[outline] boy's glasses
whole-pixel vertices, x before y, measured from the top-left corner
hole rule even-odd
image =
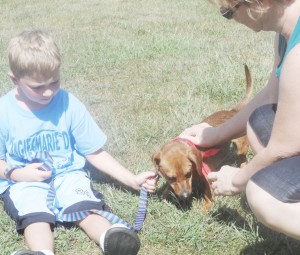
[[[232,19],[233,15],[237,9],[241,6],[242,2],[240,1],[238,2],[233,6],[229,8],[221,7],[220,10],[221,15],[227,19]]]

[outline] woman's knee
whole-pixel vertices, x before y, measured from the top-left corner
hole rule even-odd
[[[246,195],[248,203],[252,211],[258,220],[258,221],[272,229],[276,226],[276,224],[278,221],[278,214],[273,210],[277,207],[276,204],[280,201],[278,201],[268,193],[256,184],[250,180],[246,188]]]
[[[246,197],[249,205],[252,211],[254,211],[254,214],[257,209],[257,207],[260,207],[260,204],[258,200],[257,202],[257,185],[250,180],[247,185],[246,188]]]
[[[247,134],[249,142],[251,147],[254,151],[255,152],[259,151],[260,149],[266,147],[269,141],[275,117],[277,106],[276,104],[267,104],[269,105],[265,105],[261,106],[254,110],[252,114],[250,115],[249,120],[247,124]]]
[[[263,144],[262,144],[254,131],[249,123],[247,123],[247,137],[249,144],[250,147],[254,154],[256,154],[261,150],[264,148]]]

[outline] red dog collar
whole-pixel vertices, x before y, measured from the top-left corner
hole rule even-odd
[[[202,155],[203,159],[211,157],[217,154],[223,148],[211,148],[213,149],[209,149],[203,152],[202,151]],[[211,170],[207,164],[202,161],[202,165],[201,169],[197,169],[200,175],[203,174],[206,179],[207,179],[208,174],[212,171]],[[190,141],[190,140],[184,138],[180,138],[178,137],[172,140],[175,141],[182,141],[186,143],[191,147],[194,149],[198,150],[198,149],[195,144]]]

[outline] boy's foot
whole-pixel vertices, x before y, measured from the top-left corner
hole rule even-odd
[[[35,251],[26,250],[24,249],[25,250],[20,250],[11,254],[12,255],[44,255],[44,254],[43,252]]]
[[[115,228],[110,228],[106,233],[104,241],[104,254],[107,255],[137,255],[140,248],[140,241],[136,233],[133,231],[127,228],[121,227],[113,227]]]

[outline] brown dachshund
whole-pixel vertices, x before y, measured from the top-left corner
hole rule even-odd
[[[205,202],[205,209],[209,209],[212,205],[213,201],[213,194],[210,185],[207,180],[207,174],[211,171],[218,171],[224,165],[229,165],[241,166],[247,163],[248,142],[246,136],[238,138],[211,148],[201,148],[197,147],[189,141],[181,138],[177,138],[164,144],[161,149],[152,156],[153,163],[158,173],[166,179],[167,183],[167,187],[163,193],[163,197],[166,198],[173,192],[182,201],[186,201],[191,197],[193,189],[200,189],[201,187]],[[248,103],[252,90],[252,79],[247,65],[244,65],[246,77],[246,91],[245,96],[233,109],[226,111],[218,111],[209,116],[202,121],[214,126],[218,126],[232,117]]]

